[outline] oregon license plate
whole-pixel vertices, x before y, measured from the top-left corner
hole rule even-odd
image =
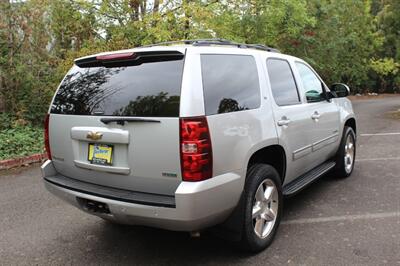
[[[88,158],[89,162],[93,164],[106,165],[112,165],[113,146],[111,145],[92,143],[89,144]]]

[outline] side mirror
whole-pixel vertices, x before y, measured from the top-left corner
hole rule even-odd
[[[338,97],[346,97],[350,95],[350,89],[346,84],[340,83],[334,83],[330,88],[331,92],[334,92],[337,96]]]

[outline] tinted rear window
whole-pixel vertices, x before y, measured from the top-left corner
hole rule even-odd
[[[69,71],[61,85],[54,99],[51,109],[51,113],[77,115],[133,116],[156,117],[179,117],[180,93],[183,69],[183,59],[179,60],[144,63],[140,65],[108,68],[104,67],[98,67],[82,68],[75,66]]]
[[[258,108],[260,105],[260,92],[259,79],[255,60],[252,56],[240,55],[202,55],[201,59],[203,86],[205,102],[205,109],[206,115],[239,111]]]
[[[287,105],[291,105],[300,103],[300,100],[293,74],[291,68],[289,64],[286,60],[278,59],[267,59],[267,68],[271,86],[272,91],[276,104],[282,106]]]

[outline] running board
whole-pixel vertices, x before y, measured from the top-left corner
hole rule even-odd
[[[330,170],[335,167],[336,163],[332,161],[328,161],[302,175],[289,183],[283,187],[283,195],[286,196],[291,196],[295,194],[304,188],[312,183],[319,178],[325,174]]]

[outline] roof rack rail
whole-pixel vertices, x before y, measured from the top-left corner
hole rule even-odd
[[[183,44],[187,45],[200,46],[209,46],[213,45],[228,46],[233,46],[239,48],[247,48],[261,50],[270,52],[281,53],[278,49],[264,45],[260,44],[250,44],[238,43],[234,42],[224,39],[217,38],[215,39],[204,39],[184,40],[174,41],[162,42],[149,45],[141,46],[144,47],[149,47],[165,45]]]
[[[279,50],[275,48],[271,47],[261,44],[246,44],[244,45],[248,48],[252,48],[256,49],[263,50],[270,52],[281,53],[280,50]]]

